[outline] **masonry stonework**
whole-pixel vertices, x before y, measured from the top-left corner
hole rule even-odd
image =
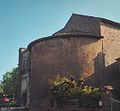
[[[73,37],[69,38],[61,38],[43,41],[40,42],[34,45],[31,50],[31,74],[35,74],[34,75],[31,79],[31,81],[35,81],[31,83],[31,94],[33,102],[34,102],[34,99],[38,99],[38,101],[42,98],[46,97],[47,95],[48,83],[49,79],[51,79],[57,75],[57,74],[62,75],[69,76],[69,78],[72,74],[75,78],[79,79],[80,75],[84,77],[85,78],[90,75],[95,73],[94,65],[94,61],[97,56],[101,50],[101,42],[95,39],[90,38],[78,38]],[[39,83],[39,87],[38,85]]]
[[[118,64],[119,63],[115,60],[120,57],[120,24],[106,19],[96,17],[86,16],[75,14],[73,14],[64,28],[55,33],[51,36],[39,39],[34,41],[29,44],[27,49],[26,49],[29,53],[29,76],[28,74],[29,80],[29,90],[30,106],[33,110],[31,111],[34,111],[34,108],[39,108],[41,101],[47,97],[49,88],[49,80],[54,78],[57,74],[61,75],[68,76],[68,77],[73,76],[77,79],[81,76],[86,79],[89,84],[98,86],[103,87],[103,85],[107,84],[115,86],[116,82],[120,79]],[[22,72],[20,72],[20,75],[22,75]],[[19,67],[21,68],[21,64]]]
[[[101,35],[104,36],[103,43],[103,52],[105,55],[105,73],[104,75],[106,84],[107,83],[109,83],[114,85],[114,82],[118,81],[116,80],[120,78],[120,75],[118,74],[119,72],[119,68],[118,68],[119,66],[117,61],[115,60],[120,57],[120,27],[116,27],[116,26],[104,23],[101,23]]]

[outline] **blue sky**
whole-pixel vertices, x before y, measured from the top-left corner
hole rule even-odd
[[[27,47],[28,44],[32,41],[41,37],[48,36],[60,29],[63,28],[66,23],[73,12],[75,13],[89,15],[101,17],[113,20],[113,21],[120,22],[120,0],[0,0],[0,49],[1,47],[0,54],[0,80],[2,80],[2,75],[7,71],[9,71],[13,69],[11,68],[17,67],[18,61],[18,49],[21,47]]]

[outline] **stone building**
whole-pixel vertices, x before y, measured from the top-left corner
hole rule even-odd
[[[73,75],[75,78],[79,78],[81,76],[85,78],[90,84],[102,86],[106,84],[109,84],[114,86],[115,81],[119,80],[120,79],[120,75],[118,69],[118,62],[116,62],[116,59],[120,57],[120,24],[103,18],[88,16],[80,15],[76,14],[72,14],[72,15],[68,21],[64,28],[63,28],[57,32],[50,36],[41,38],[32,42],[28,45],[27,49],[20,49],[19,54],[19,68],[21,83],[21,98],[25,97],[24,96],[24,92],[26,92],[26,100],[25,104],[29,106],[34,109],[35,107],[39,107],[40,103],[41,100],[47,97],[48,91],[48,81],[56,76],[57,74],[62,75],[69,76]],[[21,103],[24,104],[24,102]]]
[[[29,63],[29,51],[28,51],[24,48],[20,48],[19,51],[19,76],[20,80],[19,81],[20,83],[19,88],[19,92],[18,92],[20,96],[19,97],[19,103],[21,103],[21,106],[27,106],[28,107],[30,103],[30,99],[29,95],[30,97],[29,84],[29,77],[30,71],[29,73],[30,68]]]

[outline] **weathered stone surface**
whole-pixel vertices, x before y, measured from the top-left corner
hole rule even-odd
[[[119,58],[120,56],[120,24],[104,19],[94,17],[84,16],[75,15],[73,14],[69,21],[64,28],[56,33],[52,36],[47,38],[37,40],[29,44],[27,51],[28,50],[30,51],[29,62],[30,67],[29,74],[30,80],[29,78],[30,84],[30,102],[31,108],[38,107],[42,99],[46,98],[48,94],[48,89],[49,85],[48,82],[49,80],[54,78],[57,74],[62,75],[68,76],[72,75],[77,79],[81,76],[87,79],[88,83],[94,85],[98,85],[102,87],[105,84],[115,85],[115,81],[119,81],[120,77],[118,70],[118,63],[115,59]],[[103,35],[103,38],[99,37]]]
[[[73,75],[78,80],[81,74],[84,77],[91,76],[89,75],[94,74],[95,69],[94,68],[94,60],[97,56],[101,50],[101,42],[95,39],[90,38],[78,38],[70,37],[72,38],[67,38],[63,39],[61,38],[48,40],[40,42],[34,45],[31,50],[31,77],[32,75],[31,80],[35,82],[31,82],[31,96],[33,101],[32,101],[33,103],[35,98],[37,98],[39,100],[42,98],[46,97],[48,93],[47,94],[48,88],[48,80],[54,78],[57,74],[62,75],[68,76]]]
[[[120,57],[120,27],[117,27],[109,24],[101,23],[101,35],[104,36],[103,43],[103,52],[105,55],[105,64],[104,79],[105,83],[106,83],[110,82],[109,83],[114,85],[114,82],[118,80],[116,79],[120,79],[120,74],[118,74],[119,72],[119,66],[117,61],[115,60]]]

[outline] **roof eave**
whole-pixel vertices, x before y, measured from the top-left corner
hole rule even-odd
[[[90,34],[57,34],[59,35],[54,35],[46,37],[43,37],[32,42],[28,45],[27,49],[30,51],[32,47],[33,46],[37,43],[39,43],[39,42],[51,39],[61,38],[74,37],[84,37],[89,38],[100,39],[104,37],[100,35]]]

